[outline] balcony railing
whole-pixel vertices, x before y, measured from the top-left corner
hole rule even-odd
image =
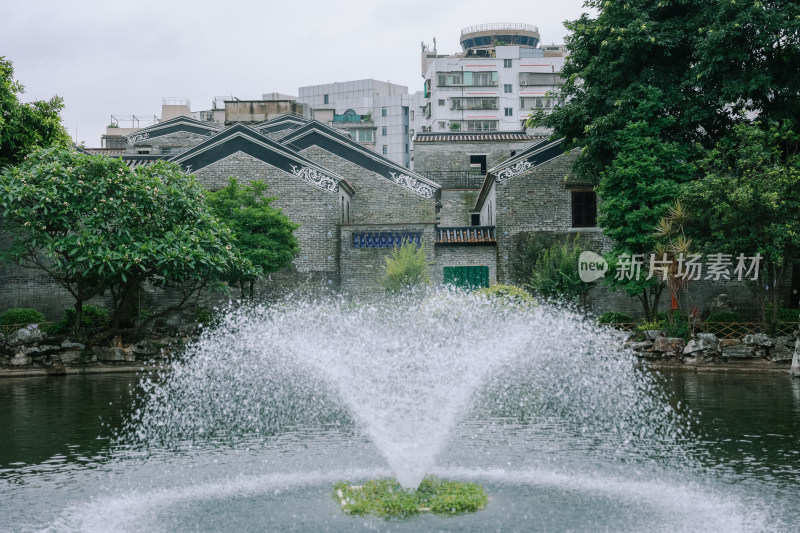
[[[456,171],[448,170],[441,170],[437,171],[432,171],[424,172],[423,175],[427,178],[434,181],[446,189],[480,189],[483,183],[484,177],[483,173],[479,170]]]
[[[463,227],[437,227],[436,244],[496,244],[495,226],[465,226]]]

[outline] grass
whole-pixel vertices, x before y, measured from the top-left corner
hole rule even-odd
[[[422,512],[444,513],[449,514],[476,511],[485,507],[488,499],[482,486],[472,483],[441,480],[434,476],[427,476],[416,490],[405,490],[397,481],[390,479],[369,480],[359,487],[346,482],[340,482],[334,486],[333,497],[340,502],[345,513],[355,515],[371,514],[384,517],[413,515]]]

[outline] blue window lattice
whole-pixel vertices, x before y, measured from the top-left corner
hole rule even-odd
[[[400,231],[392,232],[382,232],[353,232],[353,248],[389,248],[401,246],[403,242],[413,243],[417,246],[421,246],[421,232]]]

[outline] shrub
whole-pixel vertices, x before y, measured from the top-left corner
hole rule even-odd
[[[109,322],[109,316],[108,311],[99,307],[86,303],[83,307],[81,319],[81,326],[88,328],[104,328],[108,326]],[[47,332],[54,334],[64,334],[70,332],[75,320],[76,309],[73,307],[65,309],[61,319],[48,327]]]
[[[38,324],[46,321],[45,316],[40,312],[31,308],[11,308],[0,315],[0,325],[23,324]]]
[[[601,314],[598,318],[598,324],[608,324],[621,323],[623,324],[636,322],[630,315],[622,312],[610,311]]]
[[[562,244],[555,244],[543,252],[539,257],[530,278],[530,287],[534,293],[548,299],[563,299],[569,302],[578,302],[583,303],[592,285],[581,280],[578,268],[578,261],[581,253],[580,236],[576,235],[575,240]]]
[[[665,332],[666,336],[675,338],[680,337],[688,340],[690,336],[690,325],[688,317],[685,313],[678,311],[671,311],[667,312],[661,312],[657,314],[657,320],[662,324],[662,328]]]
[[[743,316],[737,312],[733,311],[719,311],[712,313],[707,317],[706,322],[723,322],[728,323],[739,322],[743,322],[745,321]]]
[[[395,292],[430,283],[430,279],[428,271],[429,267],[423,244],[417,248],[414,244],[406,242],[401,246],[393,250],[390,257],[387,257],[384,269],[384,276],[380,281],[382,285],[387,291]]]
[[[518,286],[506,284],[495,284],[489,287],[478,290],[473,294],[482,295],[494,299],[510,303],[523,304],[530,304],[535,303],[534,298],[524,289]]]
[[[745,322],[744,317],[736,311],[718,311],[711,314],[707,317],[706,322],[711,323],[707,327],[707,332],[717,334],[715,335],[732,334],[739,337],[749,333],[745,327],[734,327],[732,328],[718,323],[730,323]]]
[[[660,330],[664,329],[664,323],[660,321],[656,320],[657,321],[646,321],[639,325],[637,329],[640,331],[656,330]]]
[[[778,310],[778,322],[793,322],[797,324],[800,313],[800,309],[790,309],[779,307]],[[768,304],[765,308],[765,312],[768,319],[772,316],[772,306]]]

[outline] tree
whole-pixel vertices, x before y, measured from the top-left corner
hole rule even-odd
[[[207,193],[206,198],[211,208],[219,219],[232,230],[234,241],[242,256],[248,260],[264,273],[275,272],[289,266],[299,251],[298,241],[293,232],[300,226],[291,222],[281,210],[270,205],[275,197],[266,197],[267,183],[257,181],[245,186],[240,185],[236,177],[231,177],[228,186],[218,191]],[[245,285],[249,285],[249,297],[252,301],[257,274],[250,274],[243,276],[241,272],[235,272],[230,282],[240,287],[243,298],[245,294]]]
[[[684,194],[684,201],[693,212],[704,213],[692,225],[693,236],[711,252],[732,254],[735,267],[738,253],[750,257],[761,256],[758,281],[750,284],[756,298],[761,322],[773,329],[778,319],[779,306],[777,284],[792,265],[800,261],[800,135],[787,122],[736,126],[729,137],[722,140],[712,149],[708,150],[699,165],[705,176],[688,186]],[[771,317],[766,316],[767,303],[771,304]]]
[[[256,270],[250,261],[241,257],[235,248],[230,230],[217,220],[205,202],[203,189],[193,177],[185,175],[177,165],[165,162],[130,170],[122,160],[84,154],[72,150],[51,148],[35,151],[16,167],[7,167],[0,176],[0,210],[7,230],[14,234],[16,243],[9,254],[23,265],[44,271],[75,298],[75,333],[79,334],[84,301],[109,290],[112,297],[112,334],[119,326],[122,308],[144,280],[182,289],[183,298],[173,309],[186,303],[203,289],[233,275],[249,275]]]
[[[36,101],[29,103],[19,102],[19,95],[24,93],[24,86],[13,79],[13,67],[11,62],[0,55],[0,171],[6,166],[19,164],[29,152],[36,147],[65,146],[71,141],[61,122],[59,114],[63,107],[63,100],[56,96],[47,101]]]
[[[592,285],[580,279],[578,263],[581,252],[580,236],[576,235],[573,241],[564,243],[556,243],[544,250],[537,260],[534,268],[530,276],[529,286],[534,293],[548,299],[560,299],[570,302],[578,302],[582,305],[586,305],[586,298]]]
[[[390,257],[386,257],[384,271],[384,277],[380,280],[382,285],[387,291],[394,292],[410,289],[417,286],[430,284],[428,260],[423,245],[418,247],[411,242],[404,242],[401,246],[393,249]]]

